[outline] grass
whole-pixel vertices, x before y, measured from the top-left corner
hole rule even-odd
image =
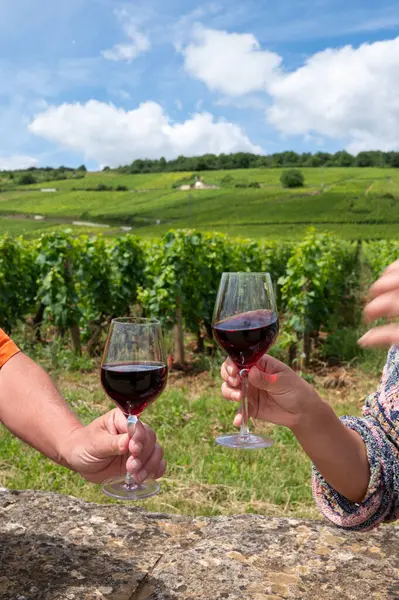
[[[183,173],[136,175],[123,175],[115,173],[88,173],[84,179],[47,182],[44,187],[56,187],[56,193],[41,193],[42,184],[0,193],[0,213],[4,215],[41,214],[53,219],[55,224],[79,219],[118,224],[131,223],[136,233],[146,236],[158,235],[173,227],[194,227],[204,230],[224,231],[236,236],[285,238],[300,237],[311,223],[321,230],[337,233],[349,239],[364,239],[396,237],[399,232],[399,171],[394,169],[346,169],[332,168],[328,169],[302,169],[305,175],[305,188],[293,190],[282,189],[279,180],[282,169],[256,169],[206,172],[202,174],[205,182],[221,185],[221,189],[184,192],[173,189],[173,182],[189,174]],[[87,187],[95,187],[100,183],[116,186],[125,185],[129,191],[109,191],[101,192],[87,191]],[[235,183],[257,181],[262,188],[235,188]],[[233,177],[233,182],[220,184],[227,175]],[[81,188],[73,192],[72,187]]]
[[[112,227],[108,228],[100,227],[75,226],[70,223],[65,223],[61,224],[53,220],[36,221],[32,219],[24,218],[0,218],[0,235],[6,234],[22,236],[27,239],[37,237],[42,234],[52,231],[62,231],[67,229],[72,230],[73,235],[90,234],[96,234],[100,233],[107,236],[114,236],[121,233],[120,227]]]
[[[149,510],[179,513],[189,515],[215,515],[245,513],[298,516],[311,518],[318,516],[311,495],[310,463],[289,430],[283,428],[256,424],[256,431],[273,436],[275,444],[271,449],[253,452],[239,452],[221,448],[213,440],[218,433],[231,431],[235,407],[221,398],[219,380],[215,369],[188,376],[172,372],[167,390],[159,400],[145,412],[144,420],[154,428],[165,449],[169,467],[162,483],[162,493],[142,504]],[[79,476],[57,466],[24,445],[3,428],[0,432],[2,452],[0,464],[0,486],[18,489],[38,489],[73,495],[95,502],[113,502],[102,495],[99,487],[84,482]],[[55,356],[49,348],[44,363],[47,368],[52,367],[59,386],[73,409],[86,423],[111,407],[100,388],[97,370],[90,369],[90,360],[74,366],[86,369],[80,372],[67,372],[69,357],[62,358],[62,353]],[[316,382],[320,390],[340,415],[345,413],[358,414],[363,399],[376,386],[376,378],[357,371],[345,371],[348,388],[324,389],[322,376],[316,376]]]

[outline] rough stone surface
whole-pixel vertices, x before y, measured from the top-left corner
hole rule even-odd
[[[326,600],[367,599],[399,600],[399,527],[385,527],[374,533],[361,534],[345,532],[328,526],[324,523],[250,515],[231,517],[191,519],[183,517],[147,513],[131,505],[94,505],[69,497],[37,492],[13,492],[2,490],[0,494],[0,599],[5,600],[219,600],[320,599]]]

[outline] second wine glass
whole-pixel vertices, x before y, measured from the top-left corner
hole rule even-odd
[[[270,348],[276,340],[279,329],[277,310],[272,282],[269,273],[243,273],[223,273],[216,301],[212,325],[214,336],[218,344],[230,357],[239,369],[242,381],[243,397],[241,409],[242,419],[240,433],[220,436],[216,440],[220,445],[233,448],[248,449],[257,449],[269,447],[273,444],[273,440],[250,434],[248,420],[248,372]]]

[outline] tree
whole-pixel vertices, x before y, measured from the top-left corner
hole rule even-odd
[[[340,167],[350,167],[354,165],[354,158],[352,155],[345,151],[339,151],[333,156],[334,165]]]
[[[355,163],[357,167],[367,167],[376,166],[376,165],[374,157],[374,153],[365,151],[361,152],[357,155]]]
[[[82,172],[87,172],[87,169],[85,165],[83,163],[77,170],[77,171]]]
[[[36,179],[32,173],[23,173],[19,178],[17,182],[20,185],[29,185],[34,184],[36,183]]]
[[[285,151],[283,154],[283,165],[285,166],[289,166],[296,165],[300,162],[300,157],[296,152],[292,151]]]
[[[391,161],[391,167],[395,168],[399,168],[399,152],[392,152]]]
[[[295,188],[304,186],[304,175],[300,170],[296,169],[289,169],[283,171],[280,178],[280,181],[283,187],[288,188]]]

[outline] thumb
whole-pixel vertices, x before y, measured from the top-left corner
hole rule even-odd
[[[107,432],[102,432],[101,434],[97,434],[96,438],[93,444],[93,453],[96,458],[103,459],[126,454],[128,451],[128,447],[129,439],[127,434],[112,435]]]
[[[248,377],[249,384],[258,389],[267,391],[271,391],[277,382],[277,373],[267,373],[261,370],[255,366],[250,370]]]

